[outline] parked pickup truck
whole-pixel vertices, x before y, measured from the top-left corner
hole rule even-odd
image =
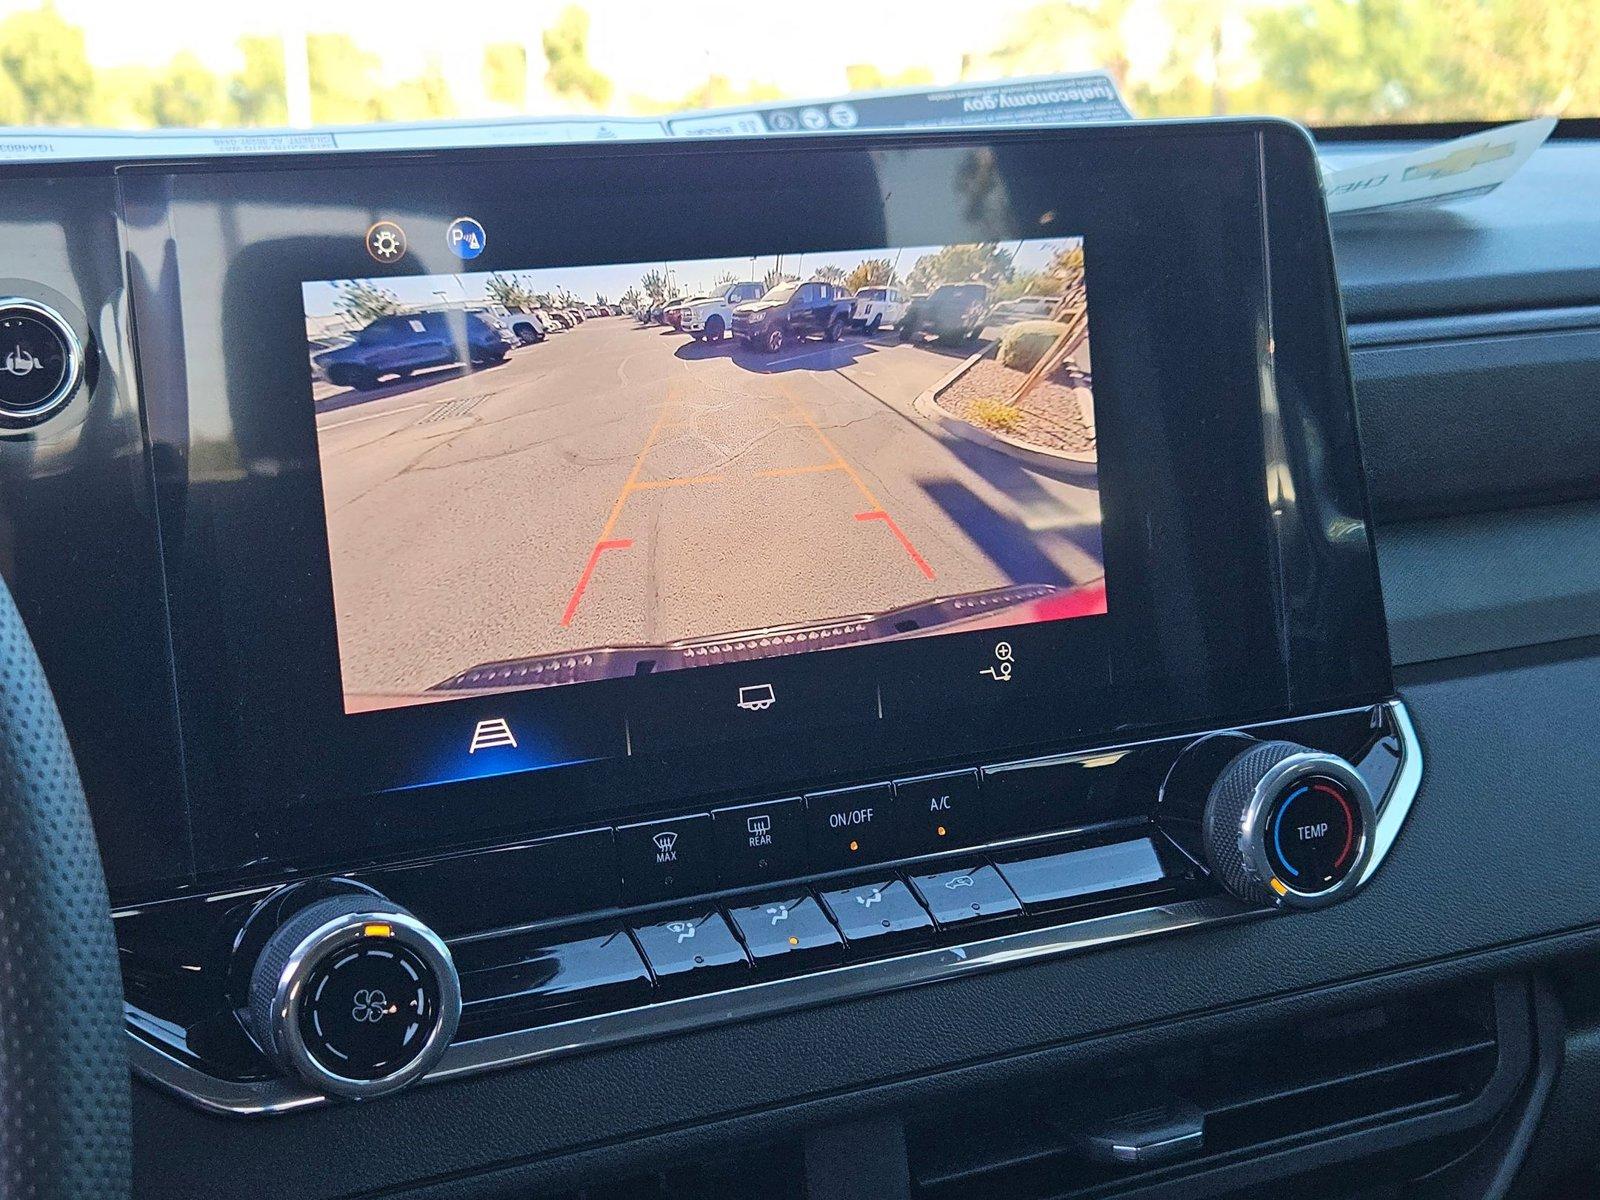
[[[849,290],[835,284],[814,281],[803,283],[786,283],[773,288],[759,300],[739,305],[732,310],[732,330],[746,344],[772,353],[780,350],[786,341],[818,335],[835,342],[841,337],[850,320],[853,297]]]
[[[868,286],[857,290],[852,309],[852,324],[869,332],[875,332],[885,326],[898,325],[903,318],[910,304],[910,295],[897,286]]]
[[[318,355],[313,366],[334,385],[366,391],[377,387],[384,377],[393,375],[403,379],[420,370],[454,364],[472,367],[502,363],[515,343],[512,333],[479,312],[455,310],[427,310],[379,317],[361,330],[349,343]]]
[[[927,334],[943,342],[971,341],[977,338],[989,318],[989,289],[982,283],[943,284],[925,298],[914,300],[897,329],[900,341],[911,341]]]
[[[682,310],[681,329],[696,339],[711,342],[720,341],[732,324],[732,311],[736,306],[761,299],[764,286],[759,282],[745,281],[729,284],[715,295],[695,299],[686,303]]]
[[[542,311],[531,309],[511,309],[496,305],[491,307],[499,320],[523,346],[543,342],[552,330],[552,322]]]

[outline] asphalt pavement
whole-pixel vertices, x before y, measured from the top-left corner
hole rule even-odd
[[[912,411],[912,400],[959,364],[965,353],[898,343],[892,334],[793,344],[771,357],[732,342],[704,345],[661,326],[642,327],[629,318],[596,318],[479,371],[440,370],[366,393],[321,391],[318,425],[345,687],[363,705],[417,693],[477,663],[606,645],[645,644],[860,613],[1012,583],[1078,584],[1102,575],[1098,492],[1029,472],[1015,457],[942,434]]]

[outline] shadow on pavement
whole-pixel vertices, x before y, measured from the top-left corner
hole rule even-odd
[[[675,351],[675,356],[684,361],[697,361],[714,358],[730,359],[736,367],[758,374],[769,375],[798,371],[810,372],[839,370],[898,344],[895,335],[891,332],[868,338],[858,334],[847,334],[835,343],[814,337],[786,343],[782,349],[772,354],[749,347],[737,338],[727,337],[716,343],[688,340]],[[973,351],[954,352],[954,357],[960,358]],[[937,348],[930,343],[928,349]]]
[[[1093,519],[1070,520],[1071,513],[1062,513],[1060,499],[1042,485],[1037,477],[1013,457],[961,438],[943,437],[940,441],[964,466],[1008,497],[1023,512],[1040,514],[1040,527],[1031,527],[1009,515],[998,512],[964,484],[951,478],[922,483],[923,490],[971,539],[997,567],[1014,580],[1075,584],[1083,581],[1068,578],[1040,547],[1053,539],[1063,539],[1104,567],[1101,522]],[[1070,519],[1052,525],[1057,514]]]
[[[369,390],[345,389],[315,400],[314,407],[318,414],[334,413],[350,407],[412,393],[443,383],[461,379],[473,374],[503,366],[511,360],[507,359],[499,363],[468,368],[457,366],[436,369],[407,378],[398,379]]]

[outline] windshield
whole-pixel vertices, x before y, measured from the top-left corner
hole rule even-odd
[[[582,115],[638,116],[1100,69],[1111,74],[1137,117],[1273,112],[1318,125],[1600,115],[1600,5],[1591,0],[998,0],[983,6],[918,6],[913,20],[896,4],[852,9],[849,20],[797,19],[792,9],[762,2],[721,7],[714,20],[687,20],[680,6],[617,0],[511,6],[466,24],[443,17],[436,6],[412,0],[321,5],[221,5],[191,0],[139,5],[120,0],[0,0],[0,125],[28,127],[308,127],[442,119]]]
[[[766,292],[762,299],[767,301],[780,302],[786,301],[792,297],[799,287],[799,283],[788,283],[773,288]]]

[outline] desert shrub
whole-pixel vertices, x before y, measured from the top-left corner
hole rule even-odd
[[[1002,337],[998,353],[998,361],[1003,366],[1023,372],[1031,371],[1054,343],[1068,328],[1062,323],[1044,320],[1026,320],[1011,326]]]
[[[973,401],[970,406],[969,415],[974,423],[997,432],[1008,433],[1016,429],[1022,419],[1018,409],[1009,402],[986,397]]]

